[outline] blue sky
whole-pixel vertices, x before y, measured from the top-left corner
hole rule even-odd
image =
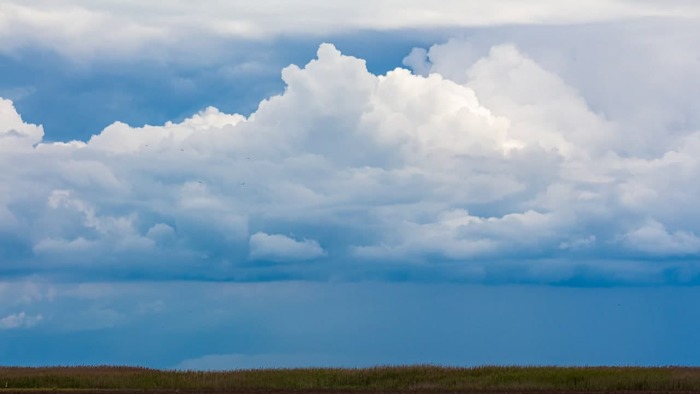
[[[0,7],[0,363],[22,365],[115,363],[168,368],[229,368],[398,364],[697,365],[700,281],[700,214],[696,179],[700,173],[700,7],[691,1],[488,2],[335,2],[331,7],[315,1],[227,5],[205,0],[198,8],[185,1],[128,2],[67,0],[53,3],[6,1]]]

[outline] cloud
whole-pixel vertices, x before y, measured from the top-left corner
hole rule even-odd
[[[331,44],[320,45],[316,58],[303,67],[292,65],[282,70],[285,92],[263,101],[252,115],[225,114],[212,106],[180,122],[134,127],[117,121],[86,141],[41,142],[42,128],[23,122],[10,101],[2,100],[0,128],[3,144],[0,209],[4,270],[25,275],[47,272],[104,277],[192,278],[226,280],[395,278],[404,275],[446,280],[467,276],[469,280],[524,281],[575,281],[577,276],[647,281],[655,275],[675,281],[664,258],[682,255],[687,259],[697,258],[700,216],[674,207],[693,205],[700,193],[693,181],[700,171],[700,131],[691,129],[665,135],[659,155],[636,154],[625,146],[633,132],[623,120],[608,118],[593,110],[581,92],[513,45],[496,45],[484,52],[458,50],[467,44],[454,41],[427,51],[414,51],[407,63],[421,64],[421,75],[399,68],[380,76],[367,71],[364,60],[342,54]],[[630,265],[610,263],[638,258],[657,260],[657,265],[645,275],[626,275]],[[317,259],[320,263],[269,267],[260,261],[302,261]],[[555,276],[545,271],[552,258],[563,264]],[[509,272],[504,267],[524,266],[526,270]]]
[[[639,228],[635,229],[624,235],[625,242],[630,249],[645,252],[652,254],[671,255],[697,255],[700,251],[700,238],[694,234],[686,231],[681,231],[669,232],[663,224],[652,220]]]
[[[65,1],[60,4],[30,4],[15,0],[4,2],[0,9],[0,46],[6,52],[32,47],[44,47],[75,58],[140,56],[153,56],[186,45],[191,48],[216,46],[215,41],[245,38],[261,38],[284,35],[313,35],[322,36],[339,32],[368,30],[425,29],[524,24],[562,24],[585,23],[633,18],[666,17],[686,18],[699,12],[696,4],[680,0],[668,1],[661,5],[654,2],[602,1],[589,1],[584,4],[554,2],[550,0],[539,0],[526,3],[504,0],[485,3],[474,0],[455,2],[430,3],[423,0],[369,2],[360,4],[346,0],[334,2],[332,7],[327,7],[317,0],[307,0],[290,4],[265,1],[253,5],[247,4],[232,5],[210,0],[204,1],[195,6],[185,1],[155,1],[143,4],[108,1],[97,4],[80,0]]]
[[[378,259],[423,260],[424,255],[439,256],[453,260],[471,260],[482,257],[521,255],[525,252],[531,252],[544,247],[550,249],[546,244],[560,238],[559,229],[568,227],[563,223],[555,223],[558,219],[552,214],[545,214],[534,211],[508,214],[501,217],[485,217],[473,216],[463,210],[443,212],[437,220],[422,224],[414,223],[405,223],[405,228],[397,229],[402,238],[401,243],[393,246],[383,245],[356,248],[357,256]]]
[[[11,100],[0,98],[0,152],[5,152],[11,150],[18,150],[31,148],[42,140],[43,134],[43,130],[41,126],[24,123],[22,119],[15,109]]]
[[[38,283],[30,280],[29,281],[17,282],[0,282],[0,298],[2,301],[0,307],[14,307],[18,305],[30,305],[39,302],[52,299],[53,295],[53,290],[49,287],[42,283]]]
[[[13,314],[0,318],[0,330],[5,330],[25,328],[30,328],[34,326],[43,320],[43,315],[37,315],[33,316],[27,315],[24,311],[19,313]]]
[[[267,234],[263,232],[259,232],[252,235],[249,242],[250,250],[250,258],[254,260],[265,260],[282,262],[287,261],[298,261],[309,260],[325,256],[326,254],[322,247],[314,240],[310,240],[306,239],[299,241],[281,234]]]
[[[678,136],[698,129],[700,121],[693,108],[697,107],[699,98],[696,93],[700,76],[697,66],[698,57],[695,49],[700,43],[700,28],[690,19],[650,19],[611,22],[590,25],[542,26],[528,26],[479,29],[469,34],[469,39],[453,38],[444,43],[436,44],[427,49],[415,48],[411,55],[405,58],[404,63],[422,76],[432,72],[461,83],[469,83],[467,71],[501,42],[512,43],[551,75],[532,78],[532,84],[538,85],[546,79],[552,82],[557,79],[565,83],[563,88],[574,87],[593,113],[625,126],[636,138],[625,138],[626,134],[617,132],[611,138],[616,139],[615,148],[621,154],[648,158],[657,157],[671,149]],[[614,58],[618,60],[613,66],[609,60]],[[537,88],[536,92],[551,91]],[[522,70],[530,67],[524,64]]]

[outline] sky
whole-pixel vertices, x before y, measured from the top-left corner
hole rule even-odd
[[[535,1],[294,1],[219,2],[159,1],[0,1],[0,365],[135,365],[171,369],[219,369],[426,364],[458,366],[499,365],[700,365],[700,209],[700,34],[700,4],[691,0]]]

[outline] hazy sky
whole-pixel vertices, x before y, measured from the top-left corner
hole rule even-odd
[[[239,4],[210,1],[9,1],[0,4],[0,364],[133,364],[166,368],[227,368],[401,364],[697,365],[700,336],[700,209],[700,5],[693,1],[372,1],[259,1]]]

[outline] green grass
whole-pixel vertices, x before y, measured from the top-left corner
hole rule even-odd
[[[303,369],[247,370],[219,372],[184,371],[164,371],[141,368],[105,367],[63,367],[41,368],[0,367],[0,393],[5,386],[14,389],[151,389],[216,390],[277,389],[405,390],[566,390],[599,391],[649,390],[654,391],[700,391],[700,368],[663,367],[659,368],[603,367],[576,368],[534,367],[500,367],[448,368],[432,366],[380,367],[365,369]]]

